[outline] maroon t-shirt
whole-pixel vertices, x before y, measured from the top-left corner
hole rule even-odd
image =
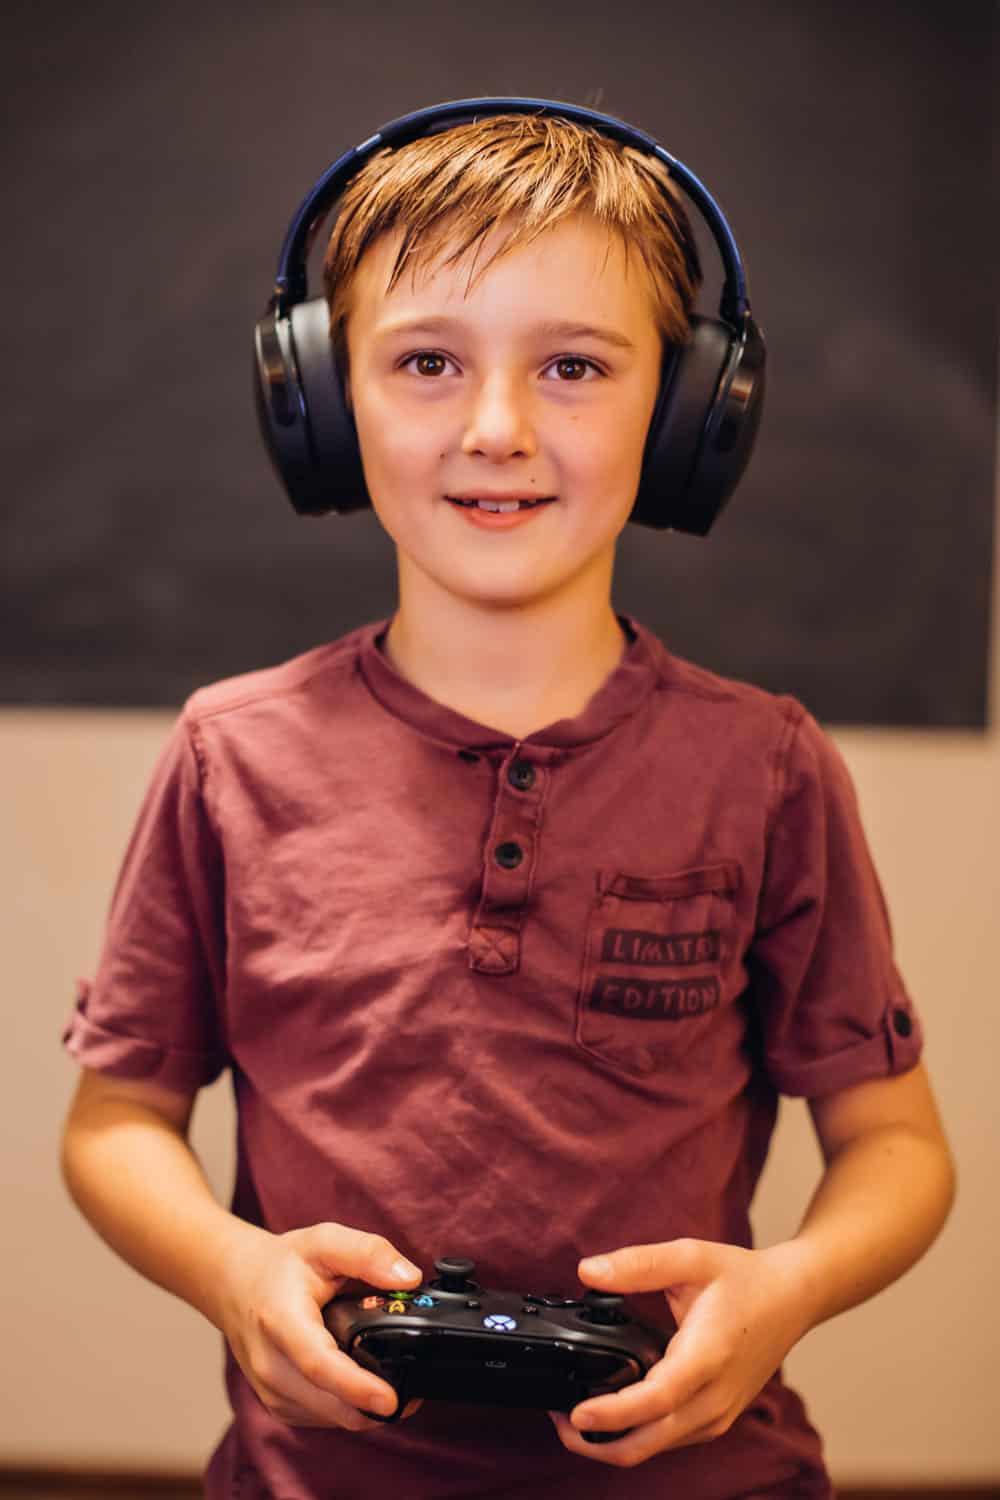
[[[814,1097],[913,1067],[921,1050],[920,1024],[893,961],[889,920],[841,755],[798,701],[710,673],[677,657],[636,620],[618,616],[630,640],[622,660],[581,712],[517,741],[437,703],[400,676],[380,650],[386,619],[275,667],[202,688],[188,700],[155,770],[118,877],[98,973],[82,984],[65,1045],[85,1066],[192,1090],[230,1068],[239,1120],[234,1213],[277,1234],[328,1219],[385,1235],[429,1276],[436,1255],[470,1255],[485,1286],[578,1295],[577,1259],[608,1249],[687,1236],[750,1246],[749,1205],[768,1148],[779,1092]],[[362,1496],[684,1497],[829,1496],[819,1443],[799,1399],[776,1375],[725,1436],[621,1470],[566,1452],[546,1414],[427,1401],[413,1419],[365,1433],[288,1426],[266,1412],[227,1350],[227,1383],[235,1418],[208,1467],[208,1500],[337,1500]],[[630,1298],[642,1318],[670,1327],[663,1296]]]

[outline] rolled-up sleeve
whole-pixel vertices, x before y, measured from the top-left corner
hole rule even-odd
[[[119,1078],[144,1078],[187,1093],[211,1082],[228,1064],[222,1019],[226,967],[224,863],[220,843],[205,806],[202,766],[193,736],[195,730],[186,712],[179,717],[155,767],[122,861],[111,903],[95,977],[78,979],[75,1008],[63,1033],[64,1046],[82,1065]]]
[[[920,1020],[895,963],[889,913],[863,828],[854,785],[840,752],[807,711],[797,704],[799,715],[788,740],[771,828],[754,940],[748,954],[766,1066],[775,1085],[782,1093],[818,1098],[862,1081],[907,1071],[919,1061],[923,1040]]]

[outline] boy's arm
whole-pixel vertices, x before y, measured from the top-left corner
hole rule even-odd
[[[340,1426],[361,1430],[376,1426],[364,1411],[393,1412],[398,1404],[394,1390],[340,1350],[322,1322],[321,1309],[351,1277],[388,1289],[418,1283],[421,1275],[383,1237],[341,1224],[321,1223],[276,1235],[244,1221],[219,1205],[186,1138],[194,1097],[145,1081],[122,1080],[85,1069],[63,1131],[61,1166],[68,1190],[83,1214],[110,1246],[142,1274],[194,1306],[223,1332],[242,1370],[269,1412],[291,1425]]]
[[[594,1288],[623,1293],[663,1290],[680,1327],[663,1360],[639,1383],[616,1395],[594,1398],[575,1408],[571,1419],[551,1414],[565,1447],[599,1461],[629,1467],[664,1449],[705,1441],[724,1432],[753,1399],[796,1343],[817,1323],[866,1299],[899,1277],[930,1246],[945,1221],[954,1196],[955,1171],[925,1071],[919,1065],[905,1074],[855,1085],[809,1104],[827,1167],[798,1230],[790,1240],[759,1251],[691,1239],[625,1248],[580,1262],[580,1279]],[[634,1426],[629,1436],[598,1449],[581,1441],[578,1428],[589,1426],[615,1431]]]
[[[223,1327],[220,1297],[225,1263],[241,1254],[262,1231],[226,1211],[214,1196],[186,1136],[196,1095],[176,1092],[150,1082],[115,1079],[84,1068],[64,1126],[60,1164],[69,1193],[85,1217],[112,1248],[142,1274],[192,1305],[218,1327]]]
[[[905,1074],[860,1083],[809,1104],[826,1169],[791,1245],[797,1247],[811,1327],[862,1302],[898,1278],[925,1253],[941,1229],[952,1206],[956,1184],[955,1168],[925,1068],[920,1064]]]

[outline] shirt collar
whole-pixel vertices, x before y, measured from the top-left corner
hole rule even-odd
[[[577,716],[557,720],[518,742],[511,736],[469,718],[427,695],[397,671],[381,649],[392,616],[369,624],[358,631],[357,666],[372,696],[388,711],[430,737],[456,747],[480,750],[507,749],[516,743],[564,749],[586,746],[596,741],[637,712],[658,680],[656,638],[629,615],[616,615],[630,639],[618,664]]]

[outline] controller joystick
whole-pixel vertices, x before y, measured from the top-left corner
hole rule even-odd
[[[439,1277],[431,1283],[432,1289],[452,1294],[471,1294],[481,1291],[478,1285],[472,1278],[475,1268],[475,1262],[470,1259],[458,1257],[444,1257],[435,1260],[434,1265]]]
[[[581,1319],[596,1325],[609,1326],[624,1324],[630,1320],[623,1310],[624,1299],[621,1295],[601,1292],[587,1289],[583,1298],[584,1307],[580,1314]]]
[[[411,1291],[384,1293],[377,1289],[336,1297],[323,1308],[324,1321],[339,1345],[361,1365],[387,1381],[397,1393],[397,1410],[389,1417],[368,1413],[384,1423],[397,1421],[409,1400],[414,1397],[568,1412],[588,1397],[614,1392],[642,1379],[666,1348],[670,1334],[631,1318],[620,1295],[589,1290],[580,1298],[482,1289],[473,1278],[476,1263],[464,1257],[443,1257],[434,1261],[437,1278]],[[599,1431],[582,1434],[589,1443],[609,1443],[624,1434]]]

